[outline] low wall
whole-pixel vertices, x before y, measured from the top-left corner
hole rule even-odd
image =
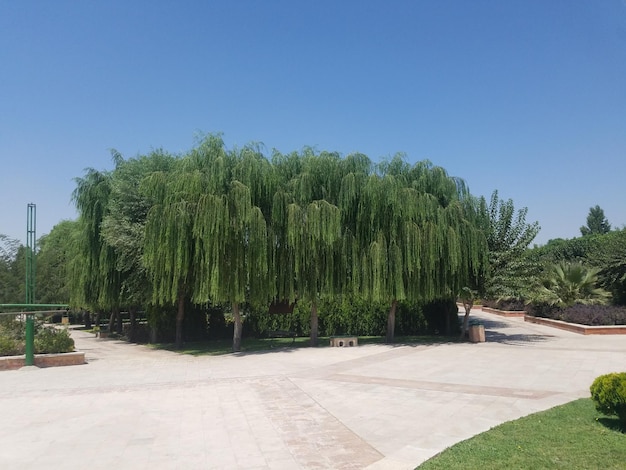
[[[54,367],[85,364],[85,352],[70,352],[72,353],[48,354],[36,354],[34,357],[34,365],[38,367]],[[10,356],[0,357],[0,370],[8,370],[19,369],[25,365],[25,355],[19,356]]]
[[[499,310],[494,308],[483,306],[481,311],[494,314],[505,317],[523,317],[527,314],[523,311],[511,311]]]
[[[472,306],[472,310],[479,310],[483,309],[483,306],[479,304]],[[463,303],[457,302],[457,307],[463,311],[464,313],[464,307]]]
[[[565,322],[563,321],[526,315],[523,319],[527,322],[553,327],[580,334],[587,335],[622,335],[626,334],[626,325],[594,326],[589,326]]]

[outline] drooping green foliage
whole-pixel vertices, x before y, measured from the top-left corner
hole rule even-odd
[[[93,310],[116,308],[119,304],[120,272],[117,270],[115,252],[105,241],[101,229],[102,223],[109,210],[109,200],[111,189],[111,174],[107,172],[100,172],[93,169],[87,169],[84,177],[75,179],[77,186],[73,193],[72,197],[79,213],[78,225],[73,242],[75,255],[70,266],[70,274],[72,281],[71,304],[76,307],[87,307]]]
[[[191,151],[178,158],[159,150],[127,161],[115,152],[115,169],[109,173],[90,170],[80,179],[74,196],[80,215],[81,230],[77,236],[78,256],[76,283],[78,295],[73,302],[96,308],[116,308],[142,305],[152,312],[160,310],[159,317],[176,311],[177,344],[182,341],[182,323],[186,306],[229,305],[235,322],[234,350],[241,339],[241,313],[251,305],[259,308],[272,302],[307,302],[311,309],[311,343],[317,336],[317,306],[321,299],[348,297],[390,305],[387,337],[392,340],[397,302],[422,302],[454,298],[461,288],[482,275],[486,266],[487,241],[465,184],[426,160],[411,166],[399,155],[376,166],[362,153],[344,157],[332,152],[317,152],[310,148],[284,155],[274,151],[270,160],[262,154],[260,145],[251,145],[238,149],[227,150],[220,136],[213,135],[203,138]]]

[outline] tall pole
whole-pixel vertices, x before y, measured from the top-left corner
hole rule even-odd
[[[27,236],[26,259],[25,289],[26,295],[26,304],[34,304],[36,261],[36,205],[30,202],[27,207]],[[25,365],[30,366],[34,365],[34,314],[26,314],[25,349]]]

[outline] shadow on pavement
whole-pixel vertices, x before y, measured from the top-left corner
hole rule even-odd
[[[506,334],[499,331],[492,331],[486,330],[485,334],[487,342],[494,342],[511,345],[522,345],[530,343],[539,343],[549,341],[555,337],[550,335],[530,334]]]

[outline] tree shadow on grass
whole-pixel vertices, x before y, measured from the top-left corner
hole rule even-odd
[[[597,419],[598,422],[608,429],[624,434],[626,434],[626,423],[622,422],[616,417],[602,417]]]

